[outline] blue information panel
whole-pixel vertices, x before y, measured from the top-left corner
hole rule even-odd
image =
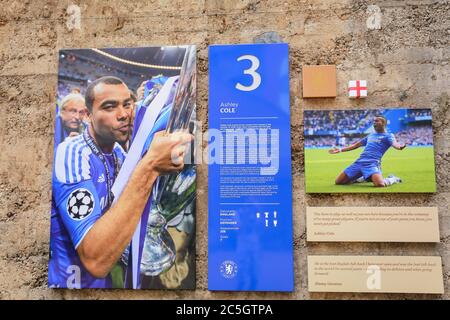
[[[215,45],[209,47],[209,187],[209,219],[208,284],[209,290],[277,291],[293,291],[292,183],[291,168],[290,131],[289,69],[287,44],[257,44],[253,45]]]

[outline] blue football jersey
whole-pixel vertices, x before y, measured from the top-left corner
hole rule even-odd
[[[394,134],[390,133],[372,133],[367,136],[360,141],[364,147],[365,146],[364,150],[357,161],[360,162],[372,162],[374,161],[381,162],[381,159],[385,153],[392,145],[395,140]]]
[[[72,138],[68,138],[58,146],[55,152],[55,159],[52,180],[52,199],[51,222],[50,255],[48,281],[50,287],[71,288],[111,288],[111,279],[109,275],[101,279],[93,277],[83,266],[77,253],[76,249],[90,229],[107,209],[108,201],[107,172],[101,159],[92,151],[82,134]],[[125,158],[125,151],[116,143],[113,150],[113,154],[104,154],[111,175],[110,179],[111,185],[116,174],[115,156],[119,169]]]

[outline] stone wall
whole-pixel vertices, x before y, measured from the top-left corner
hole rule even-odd
[[[256,299],[319,299],[326,298],[349,299],[420,299],[431,297],[426,295],[344,294],[311,294],[307,293],[306,254],[442,255],[446,294],[430,298],[448,299],[450,271],[450,177],[450,76],[450,3],[446,1],[354,0],[188,0],[112,1],[0,0],[0,105],[3,115],[0,126],[0,299],[101,299],[105,298],[150,299],[192,298],[197,299],[251,298]],[[207,129],[208,77],[208,44],[248,43],[281,39],[290,44],[290,66],[294,215],[295,292],[291,294],[271,293],[240,293],[208,292],[207,287],[207,165],[198,167],[197,238],[197,289],[193,291],[159,291],[51,290],[46,288],[49,235],[53,128],[57,72],[58,50],[62,48],[117,47],[157,45],[194,44],[198,45],[198,118],[204,123],[203,130]],[[305,195],[304,189],[302,109],[325,109],[375,107],[429,107],[433,109],[437,184],[437,194],[348,195]],[[305,209],[306,205],[335,206],[403,206],[436,206],[440,209],[441,244],[338,243],[334,244],[306,244]],[[337,64],[338,95],[336,99],[301,99],[301,64]],[[369,83],[369,96],[366,100],[352,101],[345,96],[348,79],[367,79]]]

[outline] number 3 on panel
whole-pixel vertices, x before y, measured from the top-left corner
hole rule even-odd
[[[250,60],[252,64],[251,64],[250,68],[246,69],[243,73],[252,76],[252,81],[251,85],[247,86],[240,84],[242,83],[237,83],[235,87],[239,90],[244,91],[251,91],[256,89],[260,86],[261,82],[261,78],[260,74],[256,72],[256,71],[260,65],[260,61],[259,60],[256,56],[250,55],[243,55],[238,58],[237,61],[246,60]]]

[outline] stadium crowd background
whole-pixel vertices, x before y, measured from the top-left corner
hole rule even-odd
[[[371,132],[373,119],[377,115],[384,115],[388,121],[387,130],[395,135],[397,140],[410,146],[428,146],[433,145],[432,118],[431,109],[406,109],[401,117],[396,116],[399,113],[390,114],[391,109],[377,110],[379,109],[372,109],[368,110],[349,110],[327,111],[318,111],[309,110],[304,112],[304,123],[305,147],[310,148],[320,148],[349,145],[356,142]],[[400,130],[392,129],[393,128],[401,128]]]
[[[120,49],[104,49],[95,51],[91,49],[67,50],[61,50],[59,54],[59,68],[57,94],[57,103],[59,104],[64,97],[75,90],[84,95],[87,87],[89,83],[103,76],[111,75],[119,78],[123,80],[131,91],[136,94],[137,89],[139,88],[143,81],[148,80],[155,76],[162,75],[168,77],[178,75],[183,60],[185,49],[182,47],[171,46],[173,47],[156,47]],[[162,69],[154,68],[145,65],[160,65]],[[133,64],[133,62],[138,62],[138,64]],[[102,52],[107,55],[101,55]]]
[[[127,85],[131,90],[135,92],[139,86],[137,79],[145,80],[143,75],[137,75],[129,74],[118,68],[103,63],[97,62],[93,56],[84,57],[83,55],[76,55],[72,53],[68,53],[60,52],[60,71],[58,81],[58,88],[57,92],[58,96],[58,103],[67,95],[73,91],[78,89],[83,96],[89,83],[102,76],[103,75],[109,75],[113,74],[121,79],[126,80]]]
[[[125,82],[136,106],[143,97],[147,87],[145,83],[150,79],[154,85],[164,78],[179,75],[184,56],[186,50],[184,46],[169,46],[165,47],[122,48],[59,50],[59,66],[56,107],[55,136],[54,147],[56,148],[66,137],[81,134],[89,123],[89,111],[85,105],[83,110],[79,110],[74,105],[74,100],[84,100],[86,90],[90,83],[103,76],[115,76]],[[122,147],[126,150],[129,145],[125,143]],[[159,84],[154,86],[155,90],[159,89]],[[79,122],[76,129],[75,122]]]

